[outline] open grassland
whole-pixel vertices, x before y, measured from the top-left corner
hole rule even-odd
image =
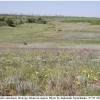
[[[78,49],[74,48],[75,49],[67,48],[57,48],[54,47],[50,48],[42,48],[28,49],[30,48],[17,50],[18,49],[2,51],[0,53],[0,78],[1,80],[0,85],[0,89],[1,95],[35,95],[48,96],[46,95],[57,96],[59,95],[64,96],[71,96],[76,95],[80,96],[85,95],[95,95],[99,96],[100,94],[100,49],[85,49],[87,48],[82,49]],[[3,47],[2,50],[4,50]]]
[[[46,24],[36,23],[25,23],[16,25],[16,27],[6,26],[1,26],[0,29],[0,95],[13,95],[13,96],[17,95],[38,96],[49,96],[47,95],[54,96],[99,96],[100,94],[100,39],[100,31],[99,18],[76,18],[66,17],[68,18],[62,17],[46,17],[45,15],[44,19],[47,23]],[[27,16],[23,16],[21,21],[25,21]],[[10,17],[12,16],[7,16]]]

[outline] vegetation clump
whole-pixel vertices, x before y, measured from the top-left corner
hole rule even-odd
[[[15,27],[13,20],[9,19],[6,20],[6,21],[9,26],[14,27]]]
[[[79,18],[75,17],[70,17],[66,18],[60,22],[74,23],[83,22],[83,23],[87,22],[91,24],[92,25],[100,25],[100,18],[90,18],[78,17]]]
[[[28,18],[26,22],[31,23],[37,23],[42,24],[46,24],[46,20],[45,22],[42,18],[36,18],[38,19],[32,18]]]
[[[25,42],[22,44],[27,45],[27,43]]]

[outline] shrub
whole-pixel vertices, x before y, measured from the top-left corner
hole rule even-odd
[[[5,17],[1,17],[3,18],[0,18],[0,22],[4,21],[5,19]]]
[[[3,21],[1,23],[0,21],[0,26],[7,26],[8,25],[7,22]]]
[[[60,29],[56,32],[59,32],[63,30]]]
[[[23,22],[24,21],[20,20],[20,24],[23,24]]]
[[[36,23],[36,19],[32,18],[28,18],[27,21],[29,23]]]
[[[11,26],[13,24],[13,20],[9,19],[6,20],[6,21],[9,26]]]
[[[13,24],[9,25],[9,26],[13,27],[17,27]]]
[[[27,45],[27,43],[25,42],[22,44]]]
[[[45,22],[42,18],[38,18],[37,21],[37,23],[44,24],[46,24],[46,20]]]

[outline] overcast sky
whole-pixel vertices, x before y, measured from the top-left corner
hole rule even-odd
[[[10,13],[8,14],[12,13],[10,12],[19,14],[21,13],[26,14],[30,14],[34,13],[32,14],[47,15],[58,15],[73,16],[77,16],[92,17],[100,17],[100,11],[99,13],[100,7],[100,1],[0,1],[0,13]]]

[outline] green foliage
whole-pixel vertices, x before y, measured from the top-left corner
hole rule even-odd
[[[36,19],[34,18],[28,18],[27,21],[29,23],[36,23]]]
[[[1,17],[3,18],[0,18],[0,22],[5,21],[5,17]]]
[[[20,20],[20,24],[23,24],[23,22],[24,21]]]
[[[80,18],[82,17],[78,18],[70,17],[72,18],[67,18],[61,21],[62,22],[73,23],[71,22],[75,23],[82,22],[87,22],[93,25],[100,25],[100,19],[98,18]]]
[[[18,93],[15,95],[21,95],[25,96],[26,95],[38,96],[42,95],[48,96],[46,95],[57,96],[55,95],[62,96],[60,95],[67,96],[82,96],[86,95],[91,96],[96,96],[100,95],[100,88],[99,84],[100,80],[100,72],[99,63],[97,58],[97,54],[100,58],[100,53],[97,51],[93,49],[70,49],[66,52],[62,50],[52,50],[52,52],[50,48],[45,52],[44,51],[40,49],[34,50],[26,49],[16,51],[18,50],[13,51],[7,50],[0,52],[0,65],[1,63],[0,70],[0,77],[2,82],[1,84],[2,88],[1,92],[2,91],[0,95],[4,95],[6,96],[7,94],[4,94],[3,90],[8,90],[8,94],[13,96],[15,96],[14,92]],[[13,94],[12,92],[13,89]]]
[[[0,22],[0,26],[7,26],[8,25],[5,21],[1,21],[3,22]]]
[[[63,30],[60,29],[56,32],[59,32]]]
[[[11,26],[13,24],[13,20],[9,19],[6,20],[6,21],[9,26]]]
[[[27,43],[25,42],[22,44],[27,45]]]
[[[46,24],[46,20],[45,22],[42,18],[34,19],[36,18],[28,18],[26,22],[29,23],[37,23],[42,24]]]
[[[9,26],[13,27],[17,27],[13,24],[9,25]]]
[[[46,24],[46,20],[45,22],[42,18],[38,18],[37,21],[37,23],[44,24]]]

